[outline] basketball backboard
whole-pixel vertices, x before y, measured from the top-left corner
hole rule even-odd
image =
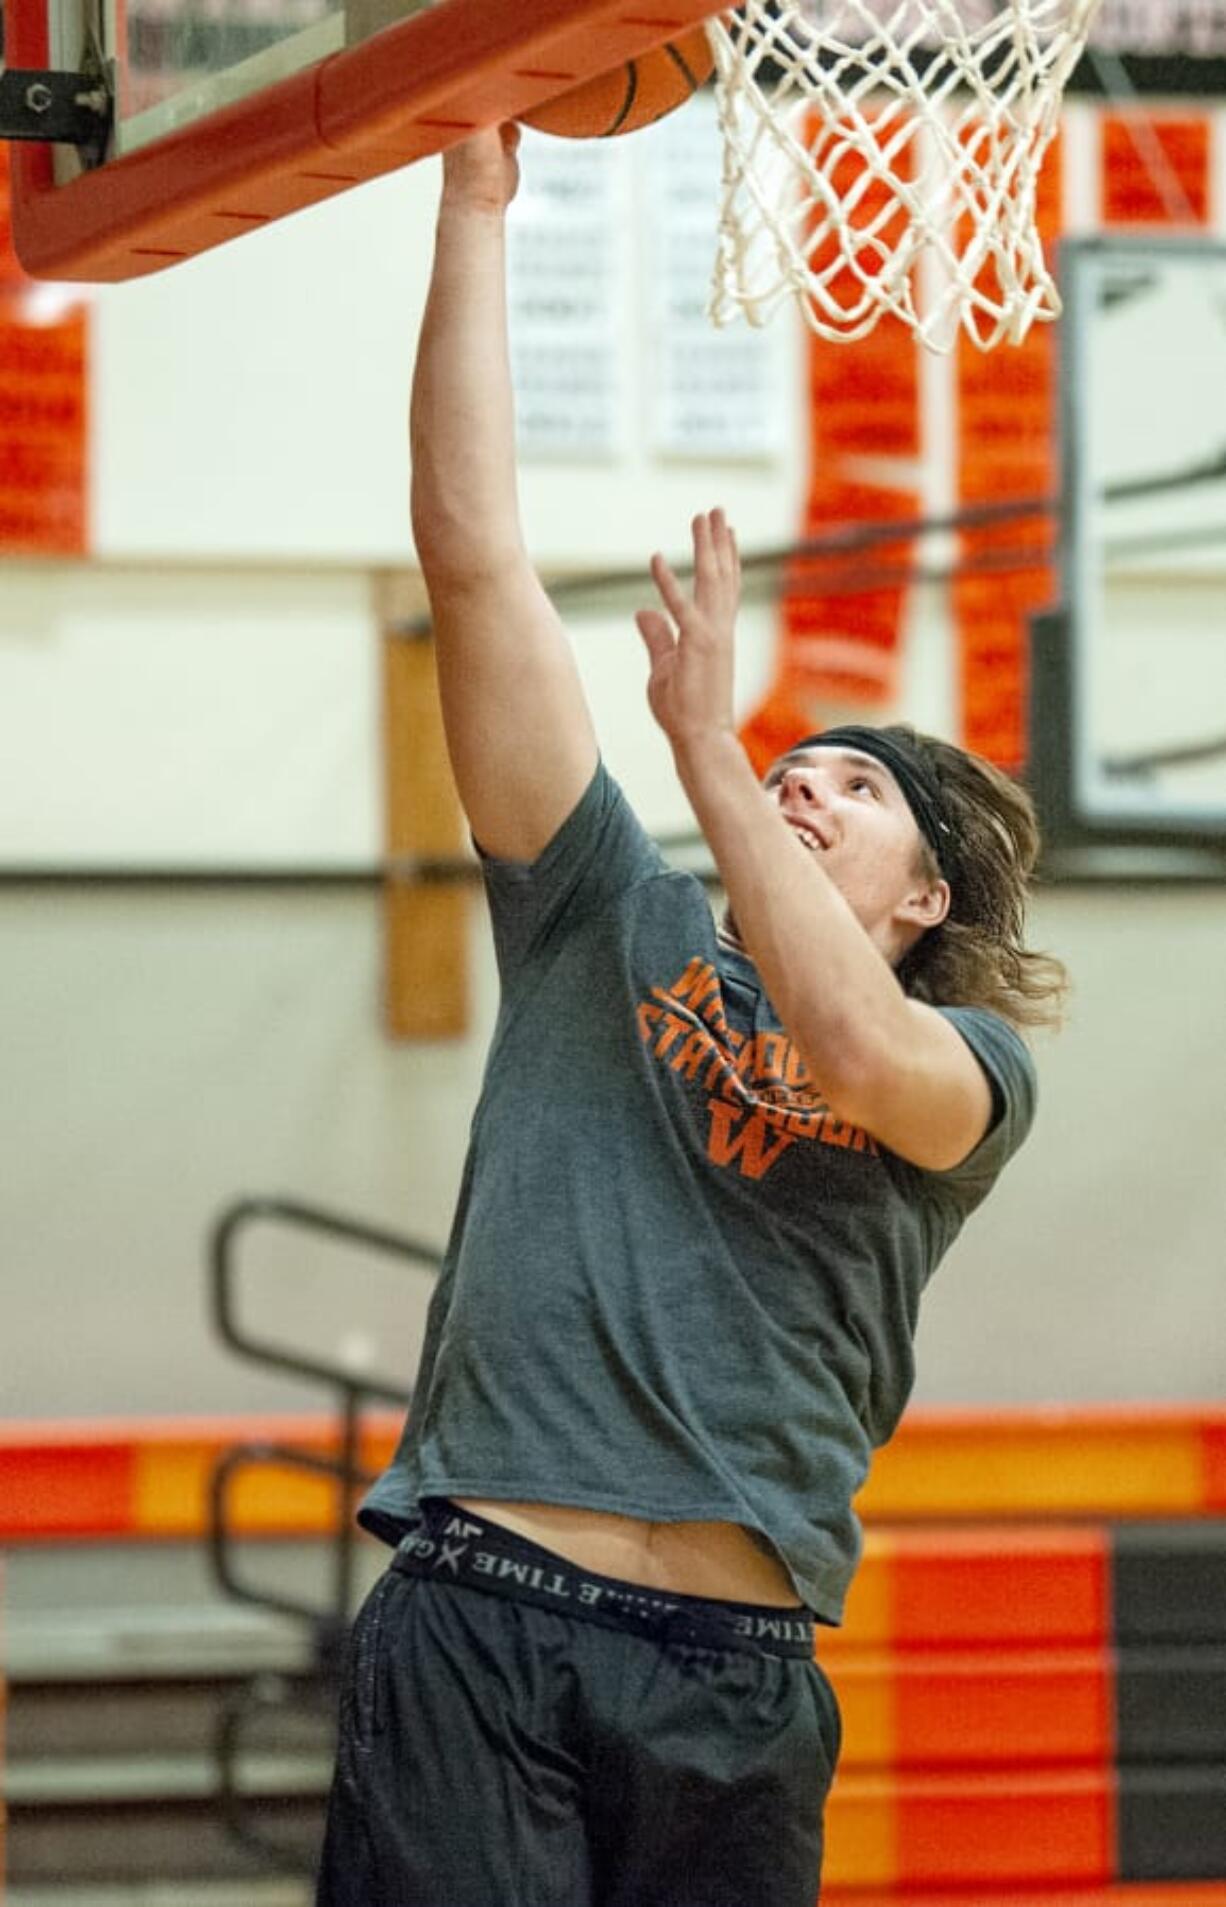
[[[440,149],[480,124],[512,116],[679,33],[715,11],[710,0],[657,0],[647,9],[631,0],[5,0],[8,77],[84,74],[89,91],[109,94],[110,128],[100,163],[67,145],[15,143],[12,155],[13,228],[20,259],[34,276],[86,280],[124,279],[157,270]],[[1102,0],[1089,53],[1073,75],[1072,90],[1173,95],[1226,91],[1226,0]],[[959,0],[974,16],[999,10],[1005,0]],[[805,0],[818,18],[839,0]]]
[[[1226,91],[1226,0],[1102,0],[1089,34],[1088,49],[1069,80],[1068,92],[1107,96],[1118,101],[1133,93],[1149,98],[1220,95]]]
[[[1226,244],[1216,240],[1131,235],[1065,243],[1061,271],[1065,313],[1062,344],[1064,503],[1063,607],[1036,631],[1032,773],[1051,844],[1069,857],[1142,872],[1226,872],[1226,630],[1220,610],[1226,588]]]
[[[537,104],[680,33],[713,12],[711,0],[656,0],[648,9],[629,0],[6,0],[6,61],[24,75],[79,72],[111,94],[111,127],[101,162],[84,161],[72,146],[22,142],[12,149],[13,233],[23,267],[36,276],[82,280],[129,279],[164,267],[448,146],[481,125],[521,115]]]

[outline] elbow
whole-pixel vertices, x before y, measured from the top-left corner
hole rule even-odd
[[[488,555],[484,542],[479,543],[455,515],[431,504],[422,506],[414,501],[410,519],[417,560],[428,590],[432,595],[439,591],[453,593],[477,580]]]
[[[410,522],[417,559],[428,587],[453,590],[495,581],[513,564],[527,560],[515,516],[500,520],[496,513],[476,511],[463,497],[448,493],[429,480],[414,478],[410,492]]]
[[[879,1080],[866,1069],[858,1070],[854,1066],[842,1065],[820,1081],[822,1096],[837,1119],[845,1125],[862,1129],[876,1137],[877,1116],[881,1097]]]
[[[457,511],[439,496],[434,486],[414,475],[410,492],[410,521],[414,544],[420,566],[428,579],[433,574],[443,579],[448,573],[462,569],[466,551],[471,544]]]
[[[820,1039],[805,1040],[803,1034],[799,1044],[822,1097],[839,1120],[874,1134],[884,1097],[888,1097],[897,1062],[873,1027],[867,1031],[849,1017],[836,1028],[823,1027]]]

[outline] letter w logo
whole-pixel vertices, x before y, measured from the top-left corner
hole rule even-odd
[[[725,1100],[712,1099],[707,1102],[711,1120],[707,1154],[715,1164],[723,1166],[736,1163],[742,1175],[755,1180],[760,1179],[794,1141],[794,1136],[784,1133],[771,1134],[764,1111],[758,1107],[742,1114],[737,1106]]]

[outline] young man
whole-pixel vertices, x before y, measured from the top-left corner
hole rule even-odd
[[[718,929],[698,881],[667,869],[604,769],[566,638],[526,556],[518,523],[505,321],[503,224],[517,180],[515,134],[504,129],[449,153],[412,405],[413,525],[432,604],[450,757],[485,870],[500,970],[502,1003],[412,1408],[398,1457],[363,1505],[362,1522],[399,1548],[355,1626],[318,1901],[334,1907],[812,1907],[820,1881],[822,1808],[839,1749],[838,1709],[813,1653],[814,1621],[838,1623],[859,1548],[852,1498],[907,1401],[918,1300],[928,1275],[1029,1127],[1034,1076],[1015,1024],[1040,1017],[1058,976],[1020,942],[1025,883],[1037,843],[1024,797],[986,764],[904,729],[832,731],[800,743],[759,785],[734,733],[731,677],[740,574],[734,536],[718,510],[695,519],[693,590],[653,560],[661,606],[638,616],[650,664],[649,700],[726,886],[730,911]]]

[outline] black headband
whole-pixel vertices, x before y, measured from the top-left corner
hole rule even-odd
[[[823,747],[852,749],[878,760],[892,774],[943,874],[950,874],[956,861],[954,835],[937,776],[922,752],[889,732],[867,726],[845,725],[831,728],[797,742],[787,751],[788,755]]]

